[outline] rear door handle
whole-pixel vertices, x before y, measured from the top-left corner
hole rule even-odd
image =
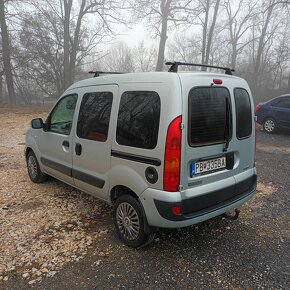
[[[69,147],[70,145],[68,141],[66,140],[64,141],[63,141],[62,145],[65,147]]]
[[[82,151],[82,147],[81,144],[77,143],[76,143],[75,147],[75,151],[76,155],[81,155]]]

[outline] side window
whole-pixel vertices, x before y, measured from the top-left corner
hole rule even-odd
[[[107,140],[109,124],[110,119],[113,96],[112,92],[96,92],[92,93],[86,93],[83,97],[80,108],[77,126],[77,137],[97,141],[104,142]]]
[[[147,149],[152,149],[156,147],[157,143],[160,117],[160,107],[161,107],[159,95],[155,92],[151,91],[130,91],[122,93],[120,104],[117,125],[116,140],[118,144],[128,146]]]
[[[290,97],[283,97],[278,99],[277,100],[277,101],[272,104],[272,106],[280,108],[284,108],[288,109],[286,108],[290,109]]]
[[[279,107],[279,104],[281,100],[281,98],[277,98],[273,100],[270,102],[270,105],[273,107]]]
[[[66,135],[69,135],[71,130],[75,108],[77,100],[77,95],[75,94],[73,95],[66,96],[59,101],[53,110],[49,117],[49,131],[58,133]]]
[[[248,93],[245,89],[240,88],[236,88],[234,91],[235,104],[236,108],[236,125],[237,123],[236,131],[237,137],[238,139],[242,139],[250,136],[252,132],[252,117],[251,108],[250,97]]]

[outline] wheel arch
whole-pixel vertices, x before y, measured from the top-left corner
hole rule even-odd
[[[34,152],[32,148],[31,147],[27,147],[25,150],[25,157],[27,160],[28,155],[31,151]]]
[[[123,195],[129,195],[133,197],[137,200],[139,200],[138,196],[133,190],[126,186],[122,185],[117,185],[113,187],[110,192],[110,201],[112,205],[114,205],[119,197]]]

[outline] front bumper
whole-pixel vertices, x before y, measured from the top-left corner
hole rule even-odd
[[[157,227],[170,228],[184,227],[201,222],[222,214],[235,208],[238,208],[252,197],[256,189],[257,177],[255,170],[253,174],[238,182],[232,182],[229,180],[227,185],[215,190],[211,190],[203,194],[197,195],[198,188],[188,189],[185,193],[181,192],[168,192],[153,190],[147,190],[140,196],[140,200],[144,208],[149,225]],[[182,215],[174,215],[171,210],[171,206],[181,206]]]

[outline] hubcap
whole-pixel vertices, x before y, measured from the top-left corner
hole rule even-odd
[[[124,202],[117,207],[117,208],[116,214],[117,224],[120,231],[125,239],[130,240],[134,240],[138,237],[140,229],[140,223],[138,215],[134,208],[131,204]]]
[[[33,157],[35,156],[29,156],[28,161],[28,169],[29,173],[32,178],[35,178],[37,174],[37,163],[35,158]]]
[[[265,130],[268,132],[272,132],[274,130],[275,126],[275,124],[273,120],[267,120],[264,125]]]

